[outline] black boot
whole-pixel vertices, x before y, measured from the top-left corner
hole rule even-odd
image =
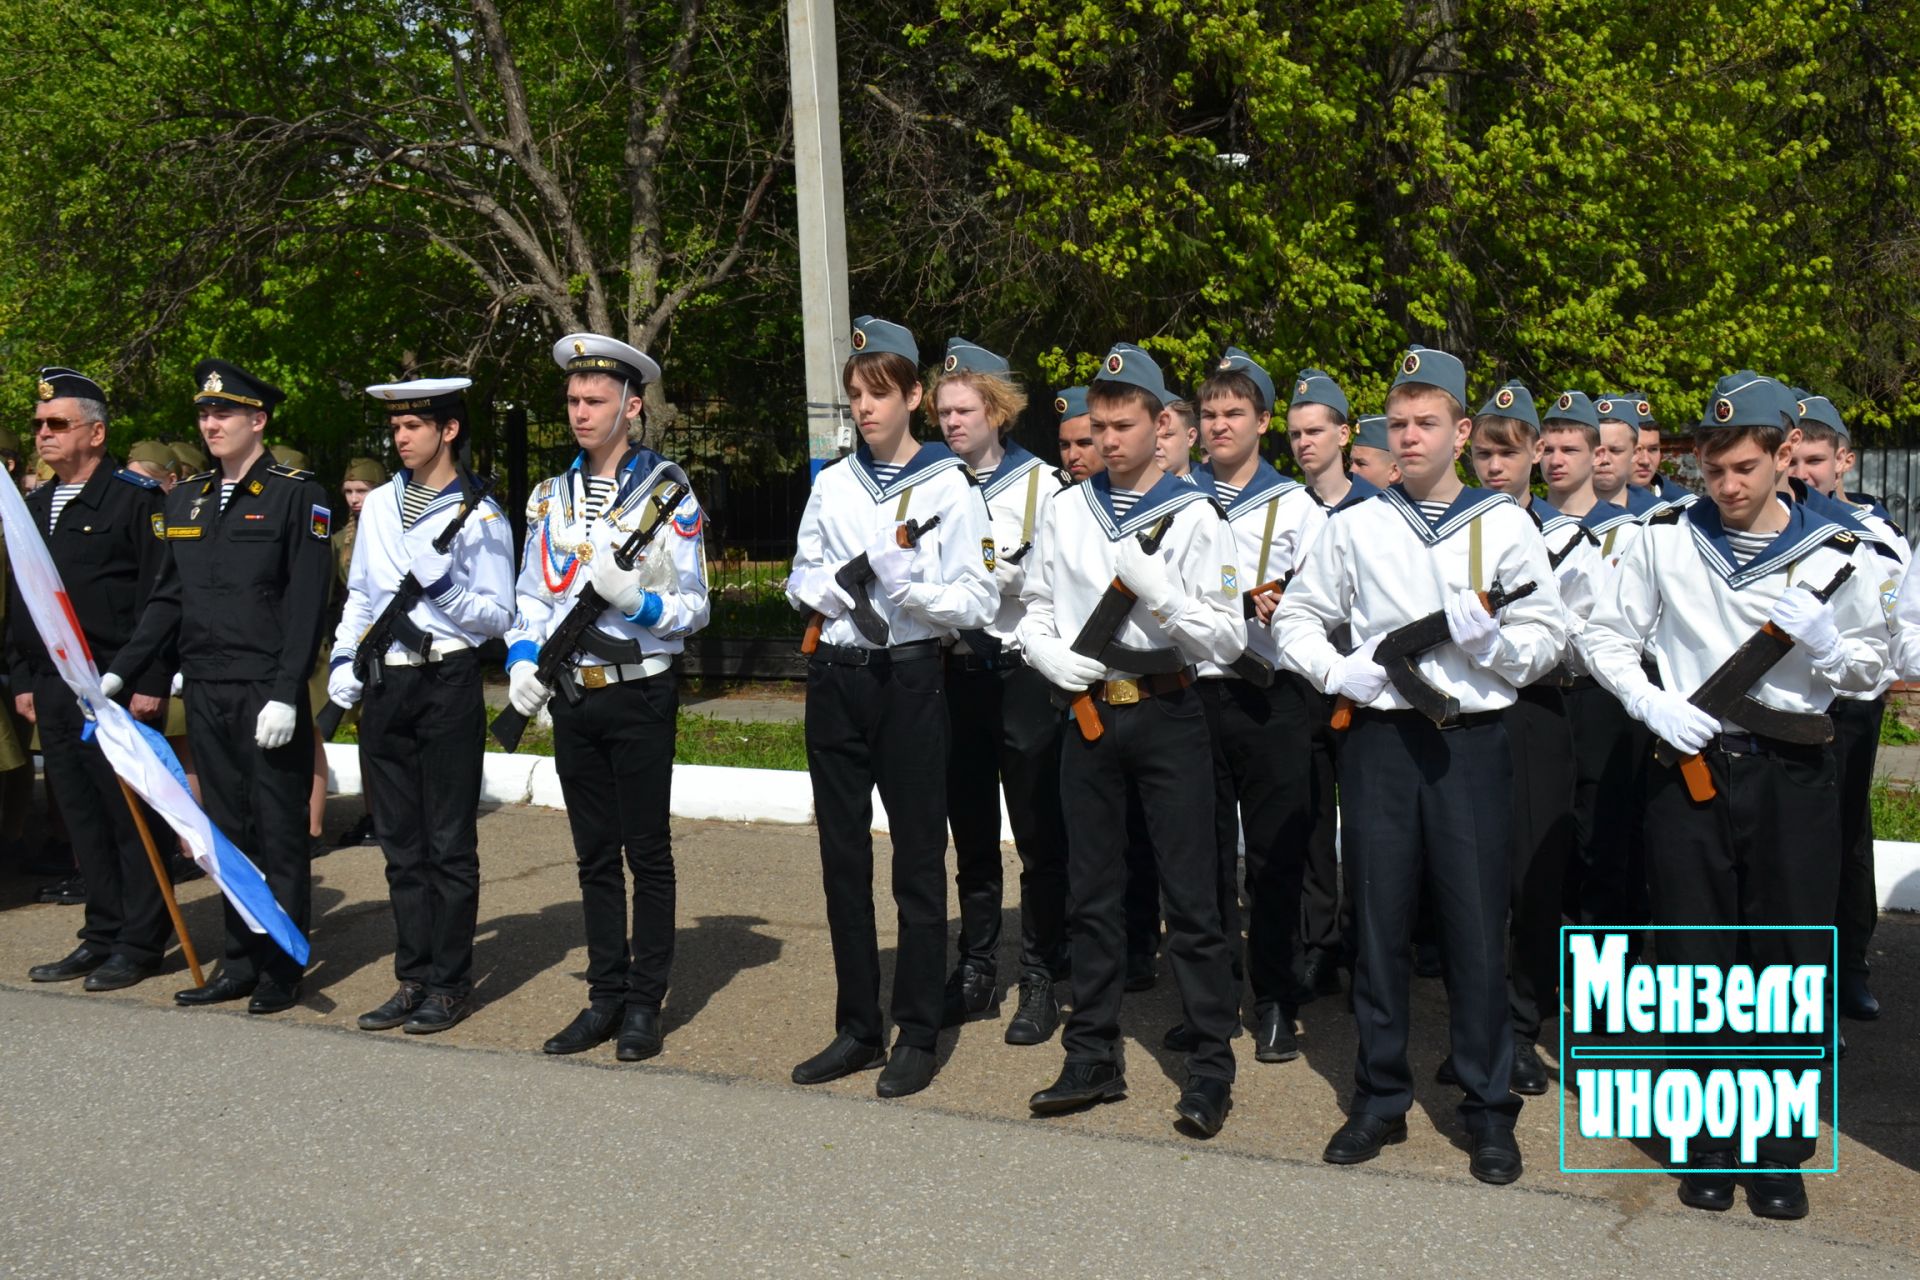
[[[621,1007],[612,1005],[595,1005],[581,1011],[560,1033],[544,1043],[543,1052],[553,1055],[565,1055],[578,1053],[595,1047],[613,1037],[620,1020]]]
[[[1019,1005],[1005,1032],[1005,1043],[1012,1045],[1024,1046],[1041,1044],[1049,1040],[1059,1025],[1060,1013],[1052,977],[1044,973],[1027,973],[1021,977]]]
[[[1716,1212],[1726,1211],[1732,1207],[1736,1182],[1733,1155],[1730,1150],[1696,1152],[1689,1162],[1688,1171],[1682,1175],[1677,1195],[1682,1203],[1694,1208]]]
[[[942,1027],[956,1026],[979,1017],[988,1016],[997,1011],[1000,997],[995,974],[971,962],[963,962],[948,978],[944,992]]]

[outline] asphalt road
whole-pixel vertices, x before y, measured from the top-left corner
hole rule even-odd
[[[1649,1272],[1791,1276],[1912,1275],[1911,1254],[1777,1231],[1737,1215],[1624,1215],[1604,1203],[1524,1186],[1500,1189],[947,1115],[671,1070],[625,1070],[235,1017],[182,1015],[129,1000],[73,998],[63,993],[0,991],[0,1121],[8,1158],[0,1196],[0,1270],[13,1277],[470,1276],[918,1274],[1448,1276],[1487,1274],[1608,1277]]]

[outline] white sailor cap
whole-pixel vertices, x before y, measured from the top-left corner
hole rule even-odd
[[[609,337],[584,332],[567,335],[554,344],[553,351],[554,360],[566,372],[602,372],[641,384],[657,381],[661,371],[656,361],[633,346]]]
[[[463,394],[473,384],[469,378],[430,378],[367,386],[365,392],[376,400],[389,415],[428,413],[458,413],[464,409]]]

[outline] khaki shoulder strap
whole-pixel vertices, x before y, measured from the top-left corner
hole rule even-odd
[[[914,486],[910,485],[900,494],[894,517],[895,524],[906,520],[911,496]]]
[[[1042,467],[1036,466],[1030,470],[1021,531],[1021,545],[1026,545],[1030,543],[1035,519],[1039,478]]]
[[[1482,520],[1481,516],[1475,516],[1468,527],[1469,543],[1468,551],[1469,559],[1469,585],[1474,592],[1479,593],[1485,590],[1483,570],[1483,543]]]
[[[638,525],[638,530],[643,533],[649,533],[660,518],[660,499],[670,490],[676,482],[672,480],[665,480],[658,485],[649,493],[650,500],[645,503]]]
[[[1276,495],[1268,504],[1260,548],[1258,565],[1253,585],[1264,584],[1267,580],[1267,569],[1276,521],[1280,495]]]

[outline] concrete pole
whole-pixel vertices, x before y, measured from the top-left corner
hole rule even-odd
[[[851,352],[838,95],[837,53],[833,0],[788,0],[788,19],[803,316],[809,446],[812,474],[842,454],[851,443],[851,419],[840,384],[840,369]]]

